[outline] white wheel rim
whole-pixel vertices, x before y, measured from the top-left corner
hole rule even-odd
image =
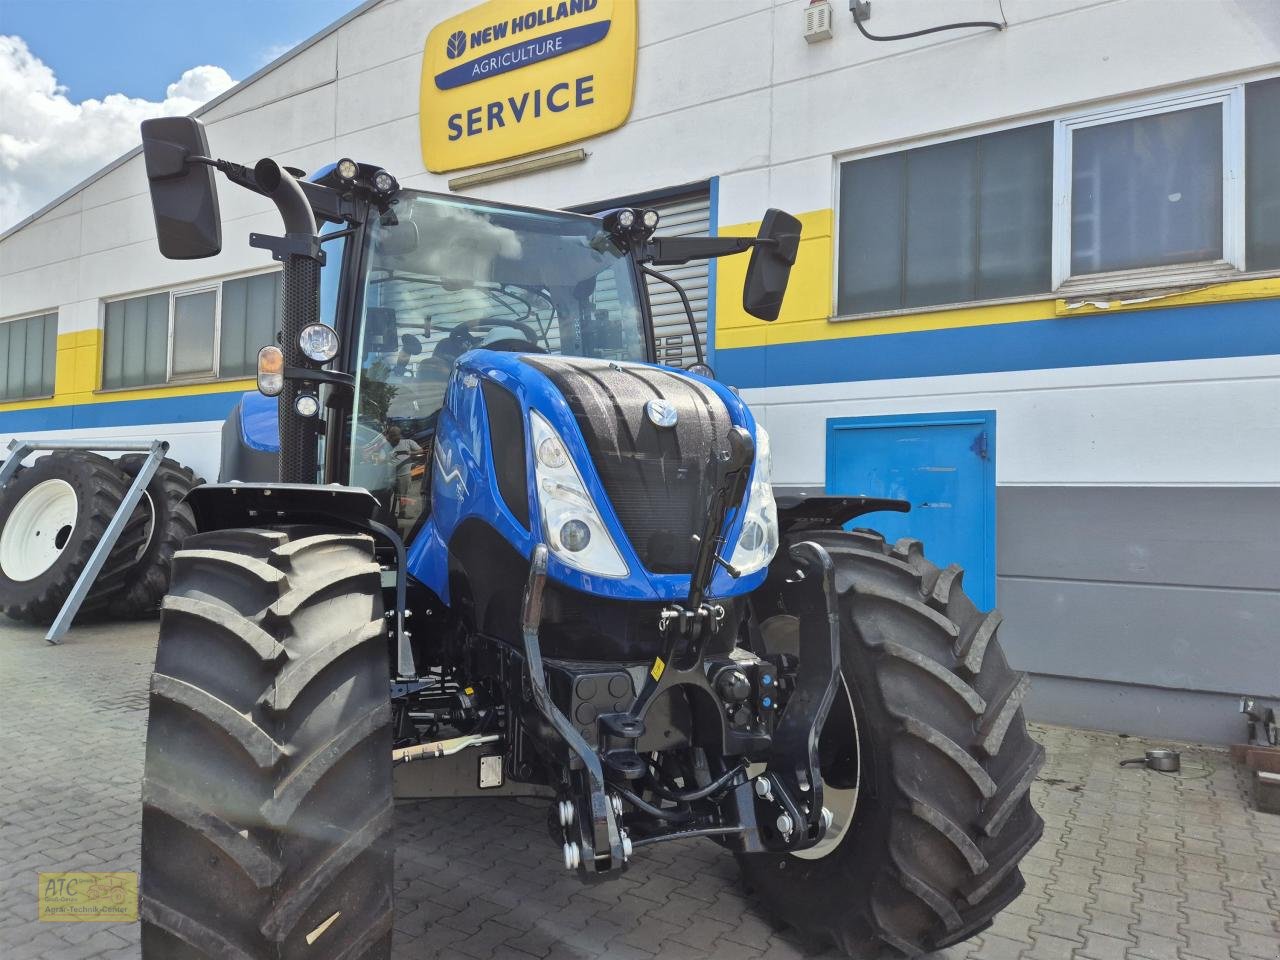
[[[62,479],[50,479],[37,484],[21,498],[11,511],[0,536],[0,570],[11,580],[21,582],[33,580],[49,570],[63,553],[74,531],[78,512],[78,499],[73,487]]]

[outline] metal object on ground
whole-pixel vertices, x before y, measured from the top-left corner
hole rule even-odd
[[[1179,752],[1169,749],[1148,749],[1142,757],[1120,761],[1120,766],[1143,765],[1148,769],[1160,772],[1178,772],[1181,768]]]
[[[125,525],[140,502],[143,494],[169,449],[169,443],[161,440],[87,445],[83,443],[64,441],[33,442],[14,439],[8,445],[9,455],[0,469],[0,489],[6,485],[28,454],[37,451],[69,451],[82,450],[147,453],[148,457],[134,478],[119,507],[45,637],[50,644],[60,644]]]

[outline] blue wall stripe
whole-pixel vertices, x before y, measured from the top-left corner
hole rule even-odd
[[[241,397],[241,391],[232,391],[175,397],[101,402],[7,412],[0,412],[0,433],[24,433],[31,432],[224,420]]]
[[[919,377],[1161,361],[1280,354],[1280,300],[1252,301],[1095,314],[1012,323],[741,348],[720,348],[717,352],[717,373],[724,382],[743,388]]]

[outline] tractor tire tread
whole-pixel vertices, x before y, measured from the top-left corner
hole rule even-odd
[[[162,607],[161,634],[153,683],[143,795],[143,864],[141,892],[144,960],[174,955],[285,960],[316,955],[381,960],[389,955],[392,881],[391,718],[387,645],[368,641],[385,637],[380,576],[368,537],[298,527],[219,531],[195,535],[173,557],[172,585]],[[189,876],[191,863],[209,864],[197,877]]]

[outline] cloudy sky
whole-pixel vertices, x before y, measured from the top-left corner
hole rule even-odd
[[[359,4],[359,0],[219,0],[215,3],[180,3],[163,0],[0,0],[0,231],[5,230],[136,145],[140,120],[148,117],[189,113]]]

